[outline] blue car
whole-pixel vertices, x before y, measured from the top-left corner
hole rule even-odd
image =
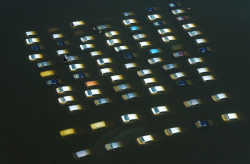
[[[133,15],[132,12],[123,12],[123,16],[126,16],[124,17],[128,16]]]
[[[198,49],[199,52],[204,53],[209,52],[208,48],[204,47],[202,47]]]
[[[40,47],[37,45],[33,46],[32,45],[31,50],[34,51],[40,50]]]
[[[130,26],[130,30],[132,31],[136,31],[140,29],[140,27],[138,26]]]
[[[153,26],[157,27],[162,25],[164,24],[160,21],[155,21],[157,22],[153,22]]]
[[[160,50],[158,49],[151,49],[149,50],[150,54],[153,54],[160,53]]]
[[[145,9],[149,12],[151,12],[155,10],[153,7],[148,7]]]
[[[124,55],[125,59],[129,59],[134,58],[134,55],[131,53],[126,54]]]
[[[52,80],[47,80],[46,82],[47,86],[53,86],[59,84],[59,81],[56,79],[50,79]]]
[[[58,46],[62,46],[66,44],[65,43],[64,41],[58,41],[57,44]]]
[[[86,77],[87,76],[83,73],[77,73],[73,75],[74,79],[81,79]]]
[[[187,81],[183,80],[181,81],[177,81],[177,85],[180,86],[187,86],[188,85]]]
[[[208,127],[210,125],[209,122],[210,121],[197,121],[196,123],[195,121],[195,125],[197,128]]]

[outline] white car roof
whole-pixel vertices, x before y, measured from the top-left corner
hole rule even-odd
[[[147,78],[143,79],[145,84],[147,84],[156,82],[155,78]]]
[[[227,115],[229,119],[234,119],[238,118],[237,114],[235,113],[227,113],[229,114],[225,114]]]
[[[79,110],[83,109],[81,107],[81,105],[77,104],[79,105],[72,105],[68,107],[71,113],[71,111]]]
[[[153,139],[154,138],[150,135],[144,135],[146,136],[142,136],[142,137],[145,142],[152,141]]]
[[[141,47],[150,46],[150,42],[146,41],[142,41],[144,42],[139,42],[139,43]]]
[[[92,57],[94,56],[97,56],[102,54],[101,51],[94,51],[90,52],[90,53]]]
[[[37,31],[27,31],[26,34],[26,36],[30,36],[38,34],[35,32]]]
[[[91,154],[90,150],[88,149],[84,150],[82,150],[75,153],[78,158],[80,158]]]
[[[125,66],[126,69],[137,67],[136,63],[126,63]]]
[[[205,40],[207,39],[202,38],[201,39],[197,39],[195,40],[197,44],[200,44],[208,42]]]
[[[211,75],[204,75],[206,76],[202,76],[202,79],[204,82],[210,80],[214,80],[214,77]]]
[[[199,74],[205,73],[210,71],[209,70],[207,67],[202,67],[204,68],[198,68],[197,70]]]
[[[69,53],[68,52],[68,50],[66,49],[62,49],[64,50],[57,50],[57,54],[60,55]]]
[[[110,68],[103,68],[101,69],[100,70],[102,74],[113,72],[112,71],[112,69]]]
[[[122,75],[113,75],[112,77],[111,75],[111,80],[114,81],[120,80],[123,79]]]
[[[172,133],[172,134],[179,133],[180,132],[180,128],[178,127],[172,127],[174,128],[170,128],[170,129]]]
[[[85,25],[84,24],[84,22],[82,21],[75,21],[71,23],[73,24],[73,26]]]

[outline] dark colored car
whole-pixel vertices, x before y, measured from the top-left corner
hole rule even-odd
[[[32,45],[31,50],[34,51],[40,50],[40,47],[37,45],[33,46]]]
[[[149,12],[155,11],[154,10],[154,8],[152,7],[148,7],[145,9]]]
[[[56,79],[50,79],[52,80],[47,80],[46,83],[48,86],[53,86],[59,84],[59,81]]]
[[[157,27],[162,25],[164,24],[160,21],[155,21],[157,22],[153,22],[153,26]]]
[[[183,80],[181,81],[177,81],[177,85],[180,86],[187,86],[188,85],[187,81]]]
[[[209,52],[208,48],[204,47],[202,47],[198,49],[199,52],[204,53]]]
[[[134,58],[134,55],[131,53],[126,54],[124,55],[125,59],[129,59]]]

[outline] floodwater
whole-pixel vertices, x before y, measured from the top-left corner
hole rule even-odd
[[[80,163],[190,163],[248,163],[249,133],[248,129],[249,121],[248,85],[249,77],[249,59],[247,45],[250,13],[247,9],[248,2],[237,4],[233,2],[219,2],[215,1],[197,2],[192,0],[183,2],[179,0],[181,7],[187,11],[186,15],[190,17],[189,23],[195,23],[205,38],[209,41],[206,45],[214,51],[207,54],[199,54],[194,39],[190,38],[175,19],[167,5],[171,1],[108,1],[96,2],[88,1],[56,1],[50,2],[44,1],[37,4],[33,1],[19,2],[2,2],[3,21],[2,60],[2,99],[2,129],[3,134],[1,138],[2,150],[1,156],[2,163],[18,164],[39,163],[53,164]],[[68,66],[54,53],[59,48],[49,32],[52,28],[65,35],[65,39],[70,43],[64,46],[81,59],[78,63],[83,63],[85,67],[84,72],[88,73],[88,78],[84,80],[74,80]],[[62,80],[63,84],[72,86],[73,90],[72,94],[78,103],[83,105],[84,110],[70,113],[67,105],[59,105],[55,88],[46,86],[45,81],[50,78],[40,78],[40,72],[50,68],[56,72],[56,77]],[[88,50],[82,52],[78,46],[81,44],[79,37],[92,34],[96,39],[92,42],[95,46],[95,50],[103,51],[103,57],[110,57],[113,61],[110,66],[116,74],[124,75],[124,81],[112,83],[109,75],[102,76],[99,71],[101,67],[96,64],[97,57],[91,57]],[[163,51],[156,57],[162,57],[163,63],[151,65],[146,61],[153,56],[148,53],[148,48],[140,48],[138,42],[132,39],[133,32],[127,27],[122,24],[124,10],[134,12],[133,18],[137,20],[142,29],[141,32],[147,35],[146,41],[150,41],[153,48],[158,48]],[[33,52],[24,44],[25,34],[27,30],[36,30],[39,34],[44,48],[43,53],[46,59],[53,62],[53,66],[46,68],[39,69],[35,62],[29,62],[28,55]],[[110,29],[120,32],[118,38],[129,47],[129,52],[136,54],[137,59],[125,59],[122,52],[116,53],[111,46],[107,46],[104,34],[93,31],[91,27],[103,24],[110,24]],[[148,12],[144,9],[149,6],[155,7],[165,23],[164,27],[171,28],[178,41],[173,43],[163,43],[160,36],[147,18]],[[89,80],[96,80],[101,83],[100,87],[103,97],[110,97],[113,103],[100,107],[95,106],[92,98],[86,98],[84,94],[86,89],[84,82]],[[158,85],[163,85],[166,89],[165,93],[151,95],[136,71],[148,68],[152,69],[154,74],[147,77],[155,77]],[[162,70],[162,64],[175,62],[181,67],[177,69],[187,74],[187,80],[194,82],[190,87],[178,87],[175,81],[170,78],[170,72]],[[122,101],[121,94],[113,91],[113,86],[122,83],[129,83],[132,87],[130,91],[137,92],[139,97],[130,101]],[[202,57],[205,62],[197,65],[189,65],[186,58],[178,59],[172,57],[174,47],[182,47],[191,57]],[[212,74],[216,77],[215,81],[204,83],[196,71],[197,67],[209,67]],[[154,143],[139,147],[135,138],[152,133],[158,140]],[[114,141],[122,141],[126,145],[124,149],[112,152],[107,152],[103,144]],[[72,153],[89,148],[94,152],[91,157],[77,161],[73,159]],[[130,113],[137,113],[142,120],[124,125],[119,116]],[[220,114],[234,112],[241,114],[241,120],[227,123],[223,122]],[[185,108],[182,101],[198,97],[204,103],[198,107],[190,109]],[[153,116],[150,107],[166,105],[170,112],[162,116]],[[179,135],[168,137],[164,134],[164,129],[180,125],[184,132]],[[90,130],[90,124],[104,120],[110,123],[110,128],[94,131]],[[231,96],[227,101],[216,103],[212,101],[211,95],[222,92],[226,92]],[[211,127],[202,129],[196,129],[193,123],[198,120],[210,120],[215,124]],[[76,20],[83,20],[86,24],[82,29],[82,34],[70,28],[69,23]],[[75,128],[79,131],[77,135],[62,138],[58,132],[68,128]],[[126,71],[124,64],[131,61],[138,64],[138,68]]]

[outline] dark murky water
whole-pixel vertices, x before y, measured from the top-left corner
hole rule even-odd
[[[88,148],[93,148],[94,156],[77,163],[183,163],[248,163],[248,142],[249,133],[247,129],[249,122],[248,102],[249,58],[247,51],[248,31],[250,23],[248,19],[250,14],[247,10],[247,4],[224,3],[215,1],[197,2],[191,0],[188,2],[181,2],[183,8],[192,8],[185,14],[191,17],[189,22],[194,22],[209,42],[207,45],[213,49],[211,53],[204,55],[197,53],[197,46],[192,38],[188,37],[186,31],[182,30],[180,23],[176,21],[167,5],[170,1],[128,1],[124,2],[108,1],[93,2],[83,1],[65,2],[67,1],[41,2],[36,5],[32,2],[8,2],[1,5],[7,7],[2,9],[6,16],[3,26],[4,38],[2,42],[2,71],[2,98],[6,98],[2,105],[3,135],[1,142],[3,146],[2,160],[6,163],[24,164],[29,163],[74,163],[72,152]],[[55,87],[47,87],[44,80],[39,75],[40,70],[35,63],[28,62],[28,55],[32,52],[24,43],[24,33],[29,30],[37,30],[45,48],[43,52],[47,59],[53,61],[54,65],[50,68],[55,70],[58,78],[62,79],[63,84],[72,86],[74,90],[72,94],[80,104],[84,107],[83,111],[71,113],[67,110],[67,105],[59,105],[57,101],[58,96],[55,91]],[[101,82],[100,88],[103,92],[103,96],[112,98],[112,103],[102,107],[96,107],[91,99],[86,99],[84,95],[85,88],[84,81],[74,80],[68,68],[55,53],[58,47],[48,31],[52,27],[57,27],[59,32],[65,35],[70,44],[66,46],[73,54],[80,57],[80,61],[87,68],[83,71],[90,75],[87,80],[97,80]],[[134,11],[134,16],[142,30],[148,36],[146,40],[151,42],[153,48],[160,48],[163,52],[157,56],[162,57],[165,63],[177,62],[180,66],[179,71],[187,72],[187,78],[194,83],[189,87],[177,87],[175,81],[171,80],[169,76],[170,72],[163,71],[162,64],[150,65],[146,60],[151,57],[148,52],[148,48],[139,48],[138,41],[132,40],[132,32],[126,27],[122,25],[123,11]],[[92,58],[88,51],[81,51],[77,46],[81,44],[79,38],[83,35],[94,35],[96,49],[104,52],[103,57],[111,57],[114,62],[110,65],[114,70],[115,74],[121,74],[125,77],[123,82],[132,84],[132,91],[139,93],[139,98],[134,100],[125,102],[121,98],[121,93],[117,93],[113,90],[113,86],[120,83],[112,83],[109,76],[100,76],[99,68],[96,63],[96,57]],[[93,31],[92,27],[101,24],[110,24],[112,30],[119,30],[121,41],[130,48],[129,52],[135,53],[138,57],[130,60],[125,60],[122,53],[116,53],[112,47],[108,47],[103,33],[99,34]],[[165,22],[165,27],[170,27],[178,40],[174,43],[163,44],[154,26],[146,19],[147,13],[145,8],[149,6],[155,7]],[[158,84],[166,87],[167,92],[159,95],[150,95],[141,78],[136,75],[136,71],[148,68],[153,69],[153,76],[158,80]],[[175,59],[172,55],[172,45],[180,45],[192,56],[199,56],[204,59],[204,63],[193,66],[187,64],[187,59]],[[201,66],[207,66],[218,80],[204,84],[195,69]],[[147,134],[154,134],[158,137],[159,141],[150,145],[139,147],[136,142],[136,138]],[[114,152],[107,152],[102,145],[112,141],[122,141],[127,144],[127,148],[123,150]],[[222,122],[220,115],[229,112],[238,112],[244,119],[238,122],[228,123]],[[74,31],[67,25],[71,22],[78,19],[86,21],[82,35],[74,35]],[[89,124],[107,119],[111,123],[112,127],[92,133]],[[122,124],[120,116],[129,113],[136,113],[141,117],[141,121],[127,125]],[[62,139],[59,134],[59,130],[71,128],[84,129],[80,135],[67,137]],[[203,105],[193,109],[186,109],[181,102],[193,98],[199,98],[203,100]],[[164,105],[169,108],[170,112],[163,116],[155,117],[151,114],[150,107]],[[182,126],[185,133],[172,137],[166,137],[163,130],[174,126]],[[215,104],[211,99],[210,95],[222,92],[230,93],[230,100]],[[195,129],[194,122],[198,120],[212,120],[215,126],[205,129]],[[133,70],[127,71],[123,65],[130,61],[136,62],[139,67]]]

